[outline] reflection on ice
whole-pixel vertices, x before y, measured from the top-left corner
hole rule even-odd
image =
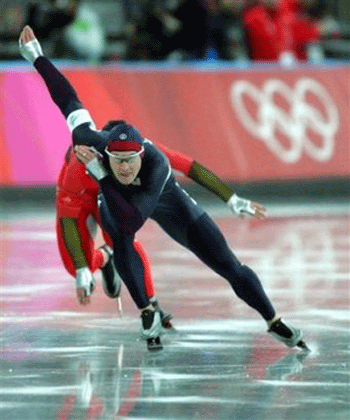
[[[106,299],[99,282],[90,306],[82,308],[77,304],[72,281],[60,264],[54,239],[54,217],[52,213],[42,218],[11,217],[7,221],[0,239],[1,285],[1,317],[0,400],[1,420],[25,419],[88,420],[132,419],[163,420],[229,420],[302,419],[343,420],[349,417],[350,408],[349,387],[350,251],[348,214],[319,217],[279,217],[253,223],[221,217],[216,220],[225,233],[232,248],[242,260],[258,271],[279,312],[286,318],[301,327],[311,352],[306,354],[296,349],[288,349],[267,335],[265,322],[236,298],[227,284],[200,264],[195,258],[165,236],[150,222],[139,236],[149,253],[155,277],[158,297],[163,307],[173,313],[175,329],[163,335],[164,351],[151,355],[139,337],[139,321],[138,314],[125,288],[122,293],[125,315],[120,317],[112,299]]]

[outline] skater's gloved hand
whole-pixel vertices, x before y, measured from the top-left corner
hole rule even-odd
[[[36,38],[33,31],[27,24],[23,29],[20,35],[19,42],[19,49],[22,56],[27,60],[32,63],[39,57],[44,55],[41,46],[39,42]]]
[[[82,162],[86,167],[90,175],[94,177],[98,181],[102,179],[109,174],[107,172],[101,160],[102,155],[93,148],[87,147],[89,146],[80,145],[74,147],[74,151],[78,160]]]
[[[95,280],[89,268],[88,267],[84,267],[76,270],[76,288],[78,300],[80,304],[85,305],[90,304],[90,297],[95,287]]]
[[[257,218],[265,218],[267,215],[267,210],[261,204],[256,202],[252,202],[249,200],[238,197],[236,194],[233,194],[227,203],[230,208],[234,214],[238,215],[241,217],[245,217],[245,215],[250,215]]]

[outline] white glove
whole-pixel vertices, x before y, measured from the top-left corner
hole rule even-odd
[[[90,296],[93,290],[95,282],[95,280],[89,268],[87,267],[82,267],[84,268],[77,269],[76,272],[76,288],[79,289],[83,289],[85,292],[86,296]]]
[[[102,179],[108,175],[108,173],[100,159],[96,155],[96,157],[92,159],[89,163],[86,164],[86,167],[89,173],[98,181]]]
[[[44,55],[40,44],[38,40],[34,38],[34,40],[28,42],[24,44],[23,45],[20,39],[19,42],[19,49],[22,56],[27,60],[32,63],[40,56]]]
[[[233,194],[227,203],[233,212],[234,213],[238,215],[247,214],[253,215],[255,214],[255,210],[256,209],[252,208],[252,204],[250,200],[244,199],[239,197],[235,194]]]

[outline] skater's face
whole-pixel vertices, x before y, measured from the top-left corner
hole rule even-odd
[[[120,151],[116,152],[109,153],[109,161],[111,169],[113,173],[119,182],[124,185],[128,185],[132,183],[135,179],[140,171],[142,160],[140,154],[136,154],[132,151]]]

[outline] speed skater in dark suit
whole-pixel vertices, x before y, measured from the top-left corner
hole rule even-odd
[[[109,131],[97,131],[89,112],[83,108],[75,91],[69,82],[43,54],[40,44],[29,26],[25,26],[20,36],[20,49],[22,56],[31,62],[44,80],[52,99],[62,112],[72,133],[73,143],[77,158],[83,162],[91,175],[98,181],[101,193],[100,211],[103,228],[110,236],[113,243],[113,259],[116,268],[141,313],[142,327],[142,336],[152,345],[148,348],[155,349],[161,348],[160,337],[162,326],[159,311],[151,304],[145,288],[143,265],[134,246],[135,235],[148,218],[155,220],[166,233],[176,241],[191,251],[210,268],[228,281],[238,297],[258,312],[267,323],[269,333],[289,347],[306,347],[300,330],[284,322],[276,313],[256,273],[237,259],[230,249],[222,233],[211,219],[199,205],[176,183],[166,156],[150,141],[146,139],[131,125],[124,123],[117,125]],[[229,199],[237,214],[249,214],[255,217],[265,217],[265,210],[261,205],[239,197],[235,193]],[[90,147],[88,155],[84,146]]]
[[[121,288],[121,280],[114,266],[112,255],[112,242],[108,234],[101,229],[106,244],[95,250],[94,241],[97,225],[101,225],[98,207],[98,184],[87,172],[84,165],[77,159],[71,146],[65,155],[65,161],[60,173],[57,185],[56,202],[56,228],[59,251],[61,258],[66,269],[76,280],[77,296],[80,303],[84,305],[90,304],[90,297],[95,285],[95,280],[93,274],[96,270],[101,269],[102,273],[103,288],[107,296],[118,299],[118,307],[121,312],[120,292]],[[140,242],[135,239],[134,247],[143,263],[145,284],[147,295],[154,306],[159,306],[155,296],[155,287],[146,253]],[[184,155],[178,153],[159,145],[171,162],[174,169],[187,174],[194,161]],[[165,328],[171,328],[171,314],[165,312],[159,307],[162,323]],[[109,121],[103,129],[108,130],[119,121]]]
[[[90,296],[95,284],[93,274],[96,270],[101,269],[104,290],[109,297],[119,299],[121,280],[114,266],[112,255],[112,242],[108,234],[101,229],[106,244],[95,250],[94,243],[94,232],[96,228],[96,223],[100,225],[98,206],[98,184],[87,172],[83,163],[78,160],[71,146],[65,155],[65,161],[60,173],[57,185],[56,206],[57,219],[56,228],[60,256],[67,271],[76,279],[78,301],[83,305],[90,304]],[[224,183],[214,174],[188,156],[172,150],[160,144],[156,145],[166,155],[173,169],[180,172],[209,189],[225,201],[229,201],[232,193]],[[145,285],[147,295],[154,306],[158,306],[163,327],[171,328],[170,320],[172,316],[161,309],[156,298],[154,282],[152,276],[150,264],[145,251],[140,242],[135,239],[134,246],[143,264]],[[109,121],[102,130],[109,130],[122,121]],[[89,153],[88,147],[84,153]],[[120,309],[122,303],[118,302]]]

